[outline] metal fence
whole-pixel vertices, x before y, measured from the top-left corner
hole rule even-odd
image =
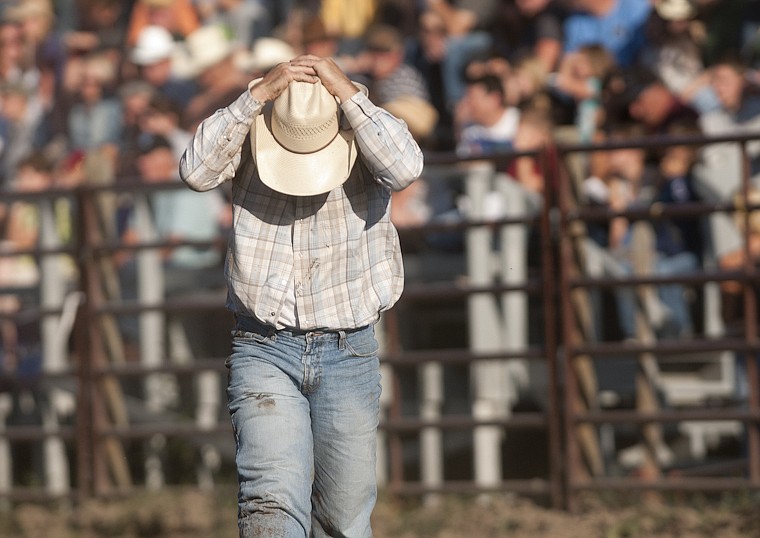
[[[645,272],[624,276],[599,272],[584,225],[625,215],[632,221],[649,222],[677,214],[703,217],[716,212],[749,214],[749,165],[745,165],[743,199],[614,213],[588,207],[578,187],[582,161],[591,151],[606,151],[621,145],[583,146],[559,141],[555,147],[519,155],[535,157],[547,184],[542,201],[529,198],[505,171],[517,154],[503,154],[487,160],[460,160],[451,155],[428,155],[424,176],[430,194],[447,193],[449,205],[423,225],[400,229],[407,275],[404,297],[381,321],[383,388],[381,425],[378,440],[378,481],[389,493],[433,498],[447,492],[482,493],[508,491],[543,499],[552,506],[573,508],[578,492],[589,490],[725,491],[760,488],[760,456],[755,267],[749,256],[741,270],[727,272],[709,264],[692,273],[669,278]],[[226,414],[224,357],[232,318],[225,312],[223,285],[167,299],[160,252],[179,245],[157,237],[148,199],[158,189],[185,188],[174,184],[157,187],[128,183],[30,195],[7,195],[2,202],[27,201],[39,208],[40,244],[33,251],[0,251],[0,259],[26,255],[38,260],[39,278],[30,288],[5,286],[0,295],[26,298],[18,308],[2,308],[1,327],[33,327],[40,347],[18,348],[12,365],[6,348],[0,407],[0,497],[12,500],[106,496],[179,482],[213,487],[215,483],[234,480],[232,432]],[[636,342],[599,339],[599,298],[619,287],[633,287],[640,295],[673,281],[698,291],[701,333],[689,339],[658,341],[640,311]],[[728,331],[720,316],[720,282],[739,281],[745,315],[739,331]],[[122,245],[112,226],[114,200],[130,196],[141,243]],[[218,337],[212,354],[197,353],[182,319],[188,314],[201,316]],[[134,300],[122,297],[114,254],[129,251],[134,255],[138,286]],[[629,140],[630,147],[737,142],[745,152],[750,136],[715,139]],[[65,244],[55,230],[56,202],[66,200],[77,233]],[[124,339],[123,318],[135,317],[140,338]],[[67,259],[77,262],[76,280],[68,280],[62,266]],[[225,237],[191,245],[224,248]],[[746,392],[738,391],[737,376],[745,381]]]

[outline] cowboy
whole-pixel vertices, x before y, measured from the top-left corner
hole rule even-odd
[[[371,536],[370,517],[376,499],[375,446],[381,387],[374,323],[399,298],[403,285],[403,268],[397,233],[390,221],[390,194],[408,186],[422,173],[422,153],[403,122],[370,102],[364,86],[350,80],[332,59],[303,55],[275,66],[232,103],[202,121],[181,160],[180,175],[192,189],[204,191],[232,181],[233,227],[226,262],[228,305],[236,317],[227,392],[237,448],[240,536]]]

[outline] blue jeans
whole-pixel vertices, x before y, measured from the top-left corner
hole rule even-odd
[[[664,284],[657,287],[658,296],[668,311],[669,315],[670,329],[676,333],[689,334],[693,331],[693,325],[690,307],[684,292],[685,288],[678,284]],[[657,252],[653,274],[661,276],[673,276],[688,273],[695,270],[700,265],[695,255],[689,252],[682,252],[672,256],[666,256]],[[636,302],[635,290],[631,287],[624,287],[616,290],[617,309],[622,330],[625,337],[631,338],[636,336],[635,318]],[[633,270],[629,263],[624,263],[623,267],[628,274],[633,274]]]
[[[249,318],[239,318],[233,336],[232,353],[227,362],[229,370],[228,401],[236,442],[236,462],[239,482],[238,519],[241,537],[266,536],[299,537],[371,537],[370,516],[376,501],[376,435],[379,418],[380,381],[378,347],[372,326],[352,331],[314,332],[276,331]]]

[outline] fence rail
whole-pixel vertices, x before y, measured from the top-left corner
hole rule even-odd
[[[749,202],[750,172],[745,166],[741,200],[689,204],[676,208],[656,206],[619,212],[587,207],[579,193],[573,158],[616,148],[738,143],[744,152],[752,136],[738,137],[639,140],[603,145],[560,144],[537,152],[500,154],[490,159],[458,159],[452,155],[430,155],[424,174],[431,188],[452,188],[467,204],[467,214],[457,220],[435,219],[423,225],[400,230],[408,268],[407,288],[398,305],[381,319],[383,394],[378,446],[378,481],[391,494],[433,497],[437,494],[511,491],[544,499],[553,506],[573,509],[579,491],[722,491],[760,488],[760,402],[755,288],[760,278],[751,262],[728,272],[709,265],[687,274],[664,276],[644,272],[620,277],[588,270],[585,225],[623,216],[636,223],[676,217],[706,218],[717,213],[748,215],[760,207]],[[133,183],[27,195],[15,194],[2,201],[36,203],[43,223],[40,245],[28,251],[0,251],[0,259],[28,254],[45,269],[33,290],[0,285],[0,296],[29,291],[37,297],[17,310],[0,310],[0,324],[38,325],[40,367],[29,377],[6,370],[0,389],[0,498],[23,500],[57,497],[83,498],[125,493],[136,487],[161,487],[189,468],[203,487],[234,478],[230,456],[232,438],[224,404],[224,355],[176,357],[177,317],[194,311],[224,326],[223,289],[167,299],[156,275],[163,271],[155,251],[181,245],[158,238],[148,218],[139,245],[123,245],[105,223],[109,195],[132,196],[137,209],[149,214],[148,196],[160,189]],[[635,342],[600,339],[594,324],[593,294],[625,288],[637,290],[675,283],[703,291],[710,318],[703,333],[691,339],[661,340],[646,332]],[[537,159],[548,186],[540,208],[531,208],[502,171],[518,155]],[[724,282],[739,283],[746,312],[738,334],[715,324],[715,287]],[[137,299],[127,300],[118,294],[118,275],[111,256],[127,252],[139,259],[138,279],[146,283]],[[68,199],[75,211],[76,237],[63,245],[50,227],[51,200]],[[716,463],[709,459],[711,434],[743,446]],[[76,282],[64,282],[50,261],[71,256],[79,268]],[[142,328],[139,341],[125,341],[119,320],[136,315]],[[690,442],[694,456],[674,463],[672,444]],[[746,374],[746,395],[734,393],[735,381],[725,377],[740,369]],[[488,197],[496,191],[505,204],[497,217],[486,212]],[[621,386],[607,387],[604,374],[609,369],[626,371]],[[458,239],[457,248],[429,245],[427,241],[442,234]],[[691,382],[693,403],[667,401]],[[619,400],[630,391],[630,407],[610,405],[610,392]],[[222,239],[181,244],[222,248]],[[18,411],[32,399],[35,412],[25,417]],[[722,384],[717,396],[699,384]],[[171,468],[171,459],[185,466],[180,474]],[[637,461],[625,468],[622,457]]]

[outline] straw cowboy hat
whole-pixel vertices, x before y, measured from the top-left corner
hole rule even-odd
[[[320,82],[312,83],[293,81],[284,92],[258,115],[251,129],[251,150],[262,182],[274,190],[288,195],[305,196],[323,194],[341,185],[348,177],[356,161],[357,151],[353,130],[341,128],[338,101]],[[353,82],[366,96],[369,92],[364,85]],[[250,82],[251,87],[261,79]]]
[[[660,0],[655,3],[655,8],[659,16],[666,20],[678,21],[690,19],[696,16],[697,12],[697,9],[693,0]]]

